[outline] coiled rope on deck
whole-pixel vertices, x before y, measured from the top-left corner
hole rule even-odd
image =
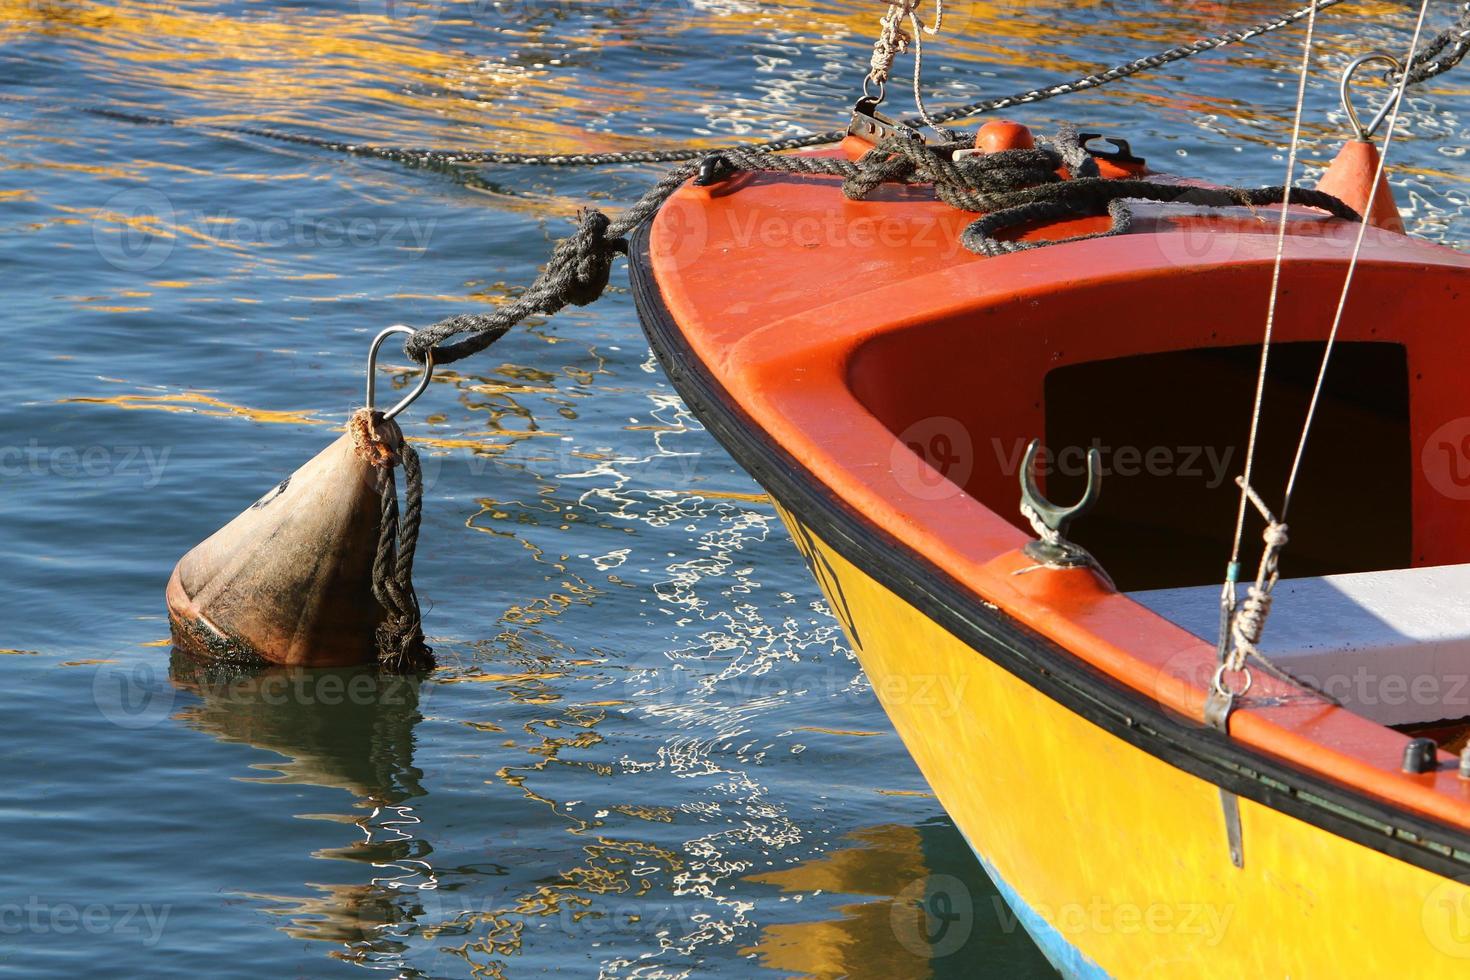
[[[1012,150],[955,160],[917,140],[902,136],[885,139],[857,161],[830,157],[785,156],[745,149],[722,151],[707,158],[706,168],[715,179],[753,171],[843,178],[842,190],[848,199],[864,200],[884,183],[932,185],[937,198],[962,211],[989,212],[966,228],[961,241],[973,252],[993,256],[1049,244],[1003,240],[1001,233],[1029,223],[1111,214],[1114,225],[1107,231],[1067,241],[1123,234],[1133,220],[1125,198],[1208,207],[1259,206],[1283,203],[1288,195],[1286,188],[1208,188],[1135,179],[1104,179],[1072,130],[1066,128],[1046,147]],[[691,165],[670,172],[634,206],[614,220],[597,210],[583,211],[577,232],[555,245],[550,262],[523,296],[490,312],[456,316],[420,330],[406,341],[404,351],[410,359],[421,363],[431,350],[436,364],[451,363],[488,347],[527,316],[553,314],[568,305],[588,305],[606,288],[614,259],[628,250],[625,236],[646,222],[697,169]],[[1290,192],[1294,201],[1355,222],[1360,216],[1331,194],[1297,187]],[[1064,164],[1083,176],[1064,181],[1055,171]]]

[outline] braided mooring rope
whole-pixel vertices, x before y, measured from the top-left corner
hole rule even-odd
[[[373,567],[372,591],[384,614],[375,636],[379,666],[390,673],[413,673],[431,670],[436,662],[423,634],[421,611],[412,576],[422,515],[423,479],[419,457],[396,423],[379,412],[365,408],[356,411],[348,424],[360,456],[376,469],[381,503],[379,539]],[[393,467],[402,465],[405,485],[404,507],[400,510]]]

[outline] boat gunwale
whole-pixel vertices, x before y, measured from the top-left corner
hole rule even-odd
[[[630,282],[643,331],[677,391],[725,449],[801,523],[858,568],[973,649],[1046,696],[1128,744],[1211,784],[1361,845],[1445,877],[1461,878],[1470,871],[1470,829],[1393,803],[1377,795],[1276,757],[1175,711],[1109,674],[992,604],[890,532],[865,518],[781,445],[767,437],[690,346],[665,303],[650,256],[651,223],[634,234],[629,249]]]
[[[934,238],[760,238],[761,248],[749,248],[764,224],[793,230],[823,216],[856,227],[875,223],[929,233],[956,213],[923,194],[876,205],[846,201],[834,186],[821,194],[805,182],[761,174],[736,188],[687,186],[669,200],[650,226],[651,267],[666,304],[693,352],[770,438],[866,519],[904,542],[985,600],[1107,674],[1197,722],[1202,722],[1217,647],[1086,574],[1017,576],[1035,565],[1020,548],[1030,538],[1014,515],[1006,517],[992,503],[996,474],[986,472],[989,485],[962,487],[960,493],[915,491],[913,466],[924,484],[947,477],[859,390],[862,360],[883,341],[934,324],[978,323],[1031,371],[1121,357],[1114,333],[1091,328],[1095,310],[1133,308],[1125,292],[1158,286],[1168,294],[1164,309],[1192,309],[1202,284],[1235,296],[1258,287],[1263,317],[1276,240],[1263,216],[1245,220],[1213,210],[1169,208],[1161,228],[1137,221],[1130,235],[1072,242],[989,259],[958,252],[933,253]],[[1456,778],[1450,755],[1435,774],[1406,775],[1401,767],[1405,737],[1282,678],[1258,676],[1252,696],[1233,715],[1232,736],[1271,756],[1412,811],[1470,831],[1470,784]],[[1369,228],[1358,279],[1432,272],[1453,296],[1469,290],[1470,259],[1452,248]],[[1286,257],[1332,296],[1354,246],[1358,226],[1315,212],[1296,215]],[[1457,378],[1436,367],[1425,396],[1414,394],[1419,440],[1460,415]],[[1421,382],[1432,367],[1459,361],[1452,333],[1423,329],[1438,318],[1416,318]],[[1446,519],[1461,519],[1442,503],[1417,522],[1415,548],[1470,547],[1470,539],[1444,533]],[[1011,432],[1037,432],[1040,392],[1022,387],[1013,414],[1000,420]],[[1259,344],[1240,316],[1209,327],[1210,343]],[[1156,317],[1145,345],[1151,352],[1191,347]],[[1288,317],[1276,341],[1321,340],[1308,317]],[[1433,484],[1427,467],[1414,474],[1416,500],[1457,499]],[[1374,318],[1362,318],[1342,339],[1380,339]],[[1197,249],[1200,232],[1225,232],[1225,248]],[[950,405],[929,404],[927,418],[957,424]],[[1016,336],[1006,325],[1020,318],[1034,329]],[[1381,303],[1397,308],[1400,290],[1388,288]],[[1018,374],[1014,368],[990,382],[1003,388]]]

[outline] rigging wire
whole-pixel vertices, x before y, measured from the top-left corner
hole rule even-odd
[[[1287,205],[1282,208],[1262,352],[1243,477],[1238,479],[1241,496],[1232,554],[1221,598],[1220,666],[1214,675],[1212,696],[1230,700],[1251,688],[1251,676],[1245,660],[1251,655],[1270,668],[1270,663],[1257,648],[1269,615],[1274,587],[1279,579],[1278,560],[1288,541],[1286,518],[1311,430],[1366,234],[1368,222],[1386,166],[1387,156],[1412,72],[1406,70],[1396,77],[1392,108],[1374,180],[1355,241],[1284,494],[1280,518],[1273,516],[1252,486],[1250,479],[1254,464],[1285,248]],[[1240,568],[1239,559],[1247,508],[1253,504],[1266,522],[1265,547],[1256,578],[1238,609],[1236,592]],[[1296,116],[1288,162],[1288,188],[1295,168],[1315,18],[1309,19],[1298,92]],[[1405,65],[1414,65],[1430,0],[1422,0]],[[1242,675],[1241,685],[1233,690],[1224,681],[1226,670]]]
[[[1364,220],[1360,223],[1314,387],[1302,431],[1284,493],[1280,520],[1285,521],[1292,501],[1302,462],[1324,386],[1326,376],[1344,315],[1347,301],[1354,279],[1369,223],[1368,216],[1372,214],[1385,172],[1388,154],[1396,134],[1397,125],[1411,75],[1406,71],[1400,74],[1392,97],[1393,106],[1387,122],[1379,158],[1370,192],[1363,210]],[[1422,0],[1414,35],[1410,45],[1410,59],[1404,64],[1411,64],[1421,36],[1429,0]]]
[[[1277,237],[1270,292],[1246,452],[1242,487],[1225,587],[1233,604],[1234,588],[1239,576],[1239,568],[1247,511],[1250,504],[1249,492],[1258,442],[1271,345],[1273,338],[1291,200],[1290,196],[1298,160],[1305,101],[1316,29],[1316,11],[1314,7],[1307,19],[1301,64],[1299,72],[1292,133],[1288,155],[1286,176],[1283,185],[1286,189],[1278,220]]]
[[[944,14],[943,0],[935,0],[936,8],[934,28],[925,27],[918,19],[916,6],[909,14],[911,26],[913,30],[914,60],[912,84],[917,116],[930,128],[939,131],[939,124],[933,119],[925,106],[922,88],[923,60],[923,36],[926,32],[936,36],[942,31]]]

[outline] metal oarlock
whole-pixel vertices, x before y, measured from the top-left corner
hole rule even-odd
[[[1096,560],[1084,549],[1066,538],[1072,522],[1090,510],[1099,499],[1101,488],[1101,461],[1099,451],[1095,448],[1089,450],[1087,457],[1087,485],[1083,498],[1074,505],[1064,507],[1053,503],[1040,491],[1035,478],[1035,467],[1041,444],[1039,438],[1028,445],[1020,472],[1022,514],[1032,523],[1040,539],[1027,544],[1023,550],[1032,559],[1048,567],[1066,567],[1097,566]]]

